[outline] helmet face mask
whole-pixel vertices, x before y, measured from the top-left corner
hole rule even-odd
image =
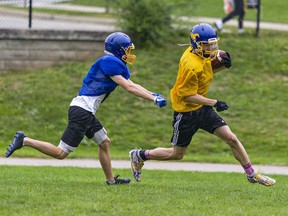
[[[212,26],[208,24],[196,24],[198,25],[194,26],[190,32],[190,39],[191,45],[193,49],[193,52],[200,56],[204,58],[209,58],[212,53],[219,49],[218,45],[219,39],[216,32]]]
[[[132,65],[135,63],[136,59],[136,55],[131,54],[131,50],[134,49],[135,49],[135,47],[131,40],[129,36],[121,32],[114,32],[107,37],[105,41],[105,52],[111,53],[112,54],[124,62],[129,64]]]
[[[132,44],[132,45],[127,47],[124,51],[125,51],[125,55],[123,55],[121,59],[125,62],[131,65],[133,65],[135,63],[136,59],[136,55],[131,54],[131,52],[134,48],[135,50],[135,47],[133,43]]]

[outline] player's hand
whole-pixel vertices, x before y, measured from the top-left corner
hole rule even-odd
[[[226,68],[230,68],[232,65],[230,54],[226,51],[227,56],[226,54],[226,56],[222,58],[222,61],[224,65]]]
[[[220,112],[228,109],[229,107],[226,103],[226,102],[221,101],[217,101],[214,106],[218,112]]]
[[[155,96],[154,100],[154,104],[161,108],[167,105],[167,103],[165,99],[162,95],[153,93],[152,95]]]

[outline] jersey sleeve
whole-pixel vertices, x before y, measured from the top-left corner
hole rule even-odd
[[[127,66],[120,60],[117,58],[113,56],[107,56],[101,63],[101,67],[104,74],[108,76],[111,76],[120,75],[127,79],[130,77],[130,73]]]

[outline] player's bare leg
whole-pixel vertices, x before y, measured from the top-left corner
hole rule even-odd
[[[10,157],[13,153],[15,151],[22,148],[24,146],[28,146],[33,148],[49,156],[59,159],[64,159],[68,154],[58,147],[57,147],[50,143],[33,139],[30,138],[26,136],[23,132],[20,131],[16,132],[16,133],[12,142],[7,148],[6,157]]]
[[[157,148],[150,150],[149,151],[149,159],[154,160],[181,160],[184,156],[187,148],[180,147],[176,146],[173,146],[173,148]]]
[[[63,159],[67,157],[68,155],[69,154],[65,152],[60,148],[59,147],[52,144],[48,142],[37,140],[27,137],[25,137],[24,142],[24,146],[28,146],[38,150],[39,151],[47,155],[57,159]]]
[[[131,170],[134,177],[136,181],[140,182],[141,180],[142,168],[144,165],[144,161],[147,160],[181,160],[183,157],[185,153],[187,148],[184,148],[175,146],[172,148],[157,148],[150,150],[140,150],[136,149],[132,150],[129,152],[129,156],[131,161]]]
[[[104,172],[105,176],[107,180],[112,182],[114,181],[114,177],[112,173],[111,157],[110,154],[110,141],[107,137],[99,146],[98,151],[98,155],[100,163]]]
[[[220,127],[215,130],[214,133],[217,136],[227,143],[230,147],[234,156],[239,162],[241,165],[245,165],[251,162],[246,151],[241,143],[236,136],[230,129],[227,125],[224,126]]]
[[[130,183],[131,179],[127,178],[117,178],[120,176],[114,176],[112,172],[111,158],[110,153],[110,139],[107,137],[100,145],[99,143],[98,153],[98,157],[103,170],[106,178],[106,182],[108,185],[119,184],[126,184]]]
[[[230,147],[235,158],[237,159],[244,169],[246,173],[248,181],[252,183],[258,183],[267,186],[271,186],[277,182],[273,179],[267,176],[260,174],[258,171],[256,174],[252,166],[248,155],[245,149],[234,133],[233,134],[231,130],[230,129],[227,125],[217,128],[214,133],[214,134],[226,142]]]

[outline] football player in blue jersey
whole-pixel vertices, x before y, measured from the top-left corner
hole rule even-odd
[[[231,131],[229,127],[222,117],[217,113],[228,109],[229,107],[225,102],[207,97],[209,86],[213,79],[214,74],[223,69],[231,67],[231,61],[229,53],[224,60],[224,66],[214,71],[211,65],[211,58],[218,49],[218,43],[219,39],[215,30],[211,25],[205,23],[201,23],[194,26],[190,32],[190,46],[184,52],[180,60],[176,82],[170,92],[170,96],[174,113],[173,128],[173,132],[171,140],[172,148],[157,148],[150,150],[139,150],[135,149],[130,151],[131,166],[132,172],[136,181],[140,181],[141,171],[145,160],[181,160],[184,156],[186,151],[196,132],[200,129],[204,130],[209,133],[214,135],[228,144],[231,149],[234,156],[242,166],[246,174],[248,181],[252,183],[258,183],[267,186],[272,186],[277,181],[267,176],[263,175],[258,172],[255,172],[248,155],[244,147],[235,134]]]
[[[99,120],[95,116],[97,110],[101,104],[117,86],[121,86],[128,92],[136,96],[143,98],[152,102],[160,108],[166,106],[166,100],[159,94],[151,92],[140,85],[135,83],[130,80],[130,71],[126,64],[133,65],[137,57],[130,52],[135,48],[129,36],[121,32],[114,32],[107,37],[105,41],[105,55],[96,60],[91,67],[83,81],[83,83],[78,95],[72,101],[68,113],[68,124],[66,129],[63,134],[58,147],[52,144],[47,142],[36,140],[26,136],[23,132],[19,131],[15,134],[13,142],[7,147],[6,157],[11,156],[14,151],[24,146],[28,146],[38,150],[43,153],[57,159],[63,159],[76,149],[85,136],[97,143],[99,147],[98,156],[106,178],[107,185],[118,184],[126,184],[132,181],[128,178],[121,178],[113,175],[112,170],[110,154],[110,140],[105,129]]]

